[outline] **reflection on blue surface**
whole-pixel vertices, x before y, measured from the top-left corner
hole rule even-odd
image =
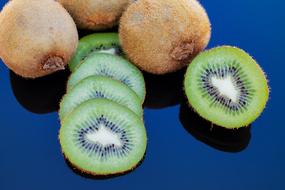
[[[200,1],[208,11],[212,24],[213,30],[212,39],[209,47],[225,44],[239,46],[252,54],[266,72],[272,89],[270,100],[264,113],[251,127],[249,141],[241,151],[235,151],[231,153],[218,150],[185,130],[179,119],[180,104],[160,109],[154,109],[149,107],[145,109],[145,123],[148,134],[148,148],[144,163],[133,172],[123,176],[105,180],[97,180],[87,179],[73,172],[66,164],[61,153],[58,138],[59,123],[57,113],[39,114],[30,112],[17,101],[12,89],[9,72],[4,65],[0,64],[0,151],[0,190],[37,189],[46,190],[55,189],[106,189],[172,189],[176,188],[199,189],[239,190],[244,189],[285,189],[285,162],[285,147],[284,139],[285,130],[283,122],[285,104],[283,99],[285,94],[284,75],[285,66],[283,59],[283,47],[285,43],[285,13],[283,9],[285,2],[280,0],[271,1],[245,0],[236,1],[232,0],[209,1],[204,0]],[[0,1],[0,5],[4,5],[4,1]]]

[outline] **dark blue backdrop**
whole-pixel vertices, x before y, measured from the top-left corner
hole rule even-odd
[[[242,131],[240,136],[222,131],[216,131],[217,135],[209,134],[206,128],[202,122],[192,120],[191,114],[182,109],[181,119],[184,113],[190,121],[179,120],[180,103],[174,101],[173,97],[177,99],[179,88],[169,95],[171,100],[165,100],[160,106],[172,104],[176,105],[161,109],[153,109],[156,97],[162,97],[165,93],[155,94],[148,99],[149,108],[145,109],[145,123],[148,134],[148,148],[144,163],[133,172],[124,176],[103,180],[85,178],[73,172],[64,161],[57,138],[59,126],[57,113],[37,114],[31,112],[46,112],[41,109],[51,105],[50,101],[57,101],[52,99],[55,88],[50,86],[53,79],[33,84],[22,80],[10,73],[4,65],[0,62],[0,190],[70,189],[125,189],[172,189],[176,188],[199,189],[239,190],[244,189],[285,189],[285,149],[284,102],[285,94],[284,75],[285,13],[284,8],[285,2],[281,0],[266,1],[262,0],[221,0],[217,1],[209,0],[200,1],[207,10],[212,23],[213,32],[209,48],[224,44],[238,46],[251,53],[266,72],[268,77],[271,88],[270,100],[264,113],[252,126],[250,131]],[[26,94],[36,88],[40,90],[49,89],[41,94]],[[171,76],[169,80],[178,84],[182,81],[177,76]],[[225,135],[233,135],[236,141],[225,139]],[[195,132],[195,124],[206,130]],[[34,100],[37,105],[31,105],[29,98]],[[60,74],[56,78],[65,78],[64,74]],[[4,5],[5,1],[0,1],[0,8]],[[60,95],[62,90],[59,85],[58,90]],[[40,99],[44,94],[46,99]],[[151,93],[151,86],[147,89]],[[51,110],[57,108],[46,108]],[[56,85],[57,81],[51,84]],[[180,123],[184,123],[185,127]]]

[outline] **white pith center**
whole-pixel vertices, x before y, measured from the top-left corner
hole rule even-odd
[[[109,48],[111,49],[99,50],[97,51],[100,53],[105,53],[115,55],[116,53],[116,49],[114,48]]]
[[[98,143],[105,147],[106,146],[114,144],[117,147],[121,147],[122,145],[122,143],[119,135],[113,132],[105,126],[102,124],[101,124],[98,129],[98,130],[91,133],[86,134],[86,138],[90,141],[94,143]]]
[[[230,99],[237,104],[239,96],[239,92],[237,88],[235,87],[234,78],[233,80],[232,76],[228,75],[223,78],[218,78],[215,76],[212,77],[211,80],[212,85],[217,88],[220,95],[223,96],[224,96]]]

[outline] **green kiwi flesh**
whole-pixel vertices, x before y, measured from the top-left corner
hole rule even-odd
[[[257,119],[264,109],[269,96],[269,89],[265,75],[259,65],[252,58],[252,57],[242,50],[234,47],[226,46],[222,46],[202,53],[197,56],[188,67],[185,78],[184,85],[186,95],[190,104],[199,115],[217,125],[231,129],[247,126]]]
[[[84,78],[94,75],[105,76],[118,80],[130,87],[138,96],[142,102],[144,101],[146,92],[145,91],[145,82],[141,71],[125,59],[121,57],[103,53],[94,53],[88,57],[76,70],[76,71],[72,73],[69,79],[67,86],[68,91]]]
[[[105,53],[109,53],[115,55],[121,55],[122,53],[118,35],[117,33],[96,33],[94,34],[88,35],[80,39],[77,50],[76,51],[68,65],[70,70],[74,72],[80,63],[82,63],[90,54],[94,52]]]
[[[125,107],[106,99],[92,99],[83,103],[74,110],[69,116],[64,119],[59,135],[59,138],[63,154],[72,165],[81,171],[85,173],[97,176],[103,176],[124,173],[135,168],[143,158],[146,150],[147,139],[146,132],[143,122],[137,115]]]
[[[101,76],[91,76],[86,78],[81,81],[70,90],[63,98],[60,104],[60,108],[59,113],[60,119],[63,120],[72,110],[85,101],[96,98],[105,98],[111,100],[124,106],[130,109],[140,117],[144,116],[143,115],[143,111],[141,101],[134,91],[124,84],[116,80],[107,77]]]

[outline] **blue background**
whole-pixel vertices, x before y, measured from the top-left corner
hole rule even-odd
[[[259,0],[203,0],[201,2],[207,10],[212,23],[212,38],[208,48],[226,44],[241,47],[254,56],[267,74],[271,88],[270,99],[266,108],[261,117],[252,124],[248,146],[239,152],[222,151],[209,146],[210,142],[206,143],[196,139],[183,126],[179,118],[180,102],[173,106],[161,109],[146,108],[144,117],[148,135],[148,149],[144,162],[135,171],[124,176],[103,180],[85,178],[73,172],[66,164],[61,153],[57,135],[60,126],[56,112],[44,114],[33,113],[24,108],[14,95],[10,80],[10,71],[0,62],[0,190],[26,189],[33,190],[39,189],[43,190],[48,189],[121,189],[172,189],[176,188],[233,190],[248,189],[272,189],[277,190],[285,189],[285,129],[284,125],[285,89],[284,68],[285,20],[284,1],[280,0],[271,1]],[[51,92],[54,89],[44,82],[41,86],[48,85]],[[25,85],[20,83],[19,88],[26,89]],[[4,5],[5,1],[0,1],[0,8]],[[49,102],[44,98],[41,103]],[[15,78],[15,83],[22,80]],[[182,81],[176,79],[177,85]],[[163,93],[156,95],[162,97]],[[48,99],[53,95],[47,95]]]

